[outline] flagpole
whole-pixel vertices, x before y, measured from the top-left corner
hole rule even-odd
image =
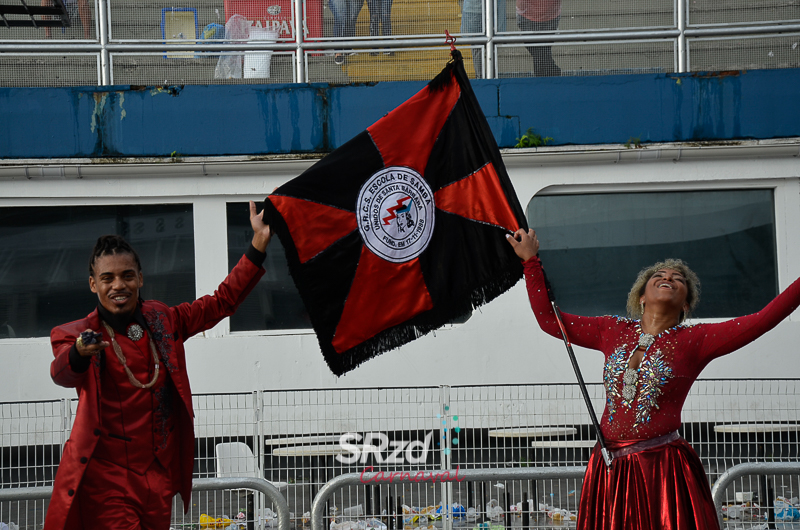
[[[613,457],[607,448],[604,436],[603,435],[583,377],[561,316],[560,310],[556,304],[552,290],[543,269],[542,270],[548,296],[559,326],[560,331],[579,384],[582,393],[599,443],[601,447],[601,454],[609,471],[613,461]]]

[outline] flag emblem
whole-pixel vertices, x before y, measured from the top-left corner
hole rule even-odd
[[[366,246],[379,257],[394,263],[404,263],[417,257],[425,250],[430,242],[434,225],[434,212],[433,191],[420,174],[411,168],[394,166],[386,168],[376,173],[364,183],[358,196],[356,210],[360,212],[359,223],[359,231]]]

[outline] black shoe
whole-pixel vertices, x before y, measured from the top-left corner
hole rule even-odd
[[[369,52],[369,55],[372,56],[378,56],[379,54],[379,52],[375,51]]]
[[[343,54],[337,53],[336,55],[335,53],[334,61],[336,65],[343,65],[345,62],[345,58]]]
[[[393,51],[384,51],[383,54],[387,56],[394,56],[395,54],[395,52]]]

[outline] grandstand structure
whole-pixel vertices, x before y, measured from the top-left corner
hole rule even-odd
[[[0,86],[25,86],[265,84],[315,82],[340,84],[430,79],[447,59],[445,32],[455,35],[464,54],[470,75],[476,78],[516,78],[533,76],[534,68],[528,48],[550,47],[563,76],[580,76],[794,68],[800,64],[800,9],[794,1],[762,0],[757,2],[694,0],[599,1],[579,0],[563,2],[556,30],[529,32],[518,29],[515,3],[508,0],[483,0],[479,27],[463,27],[464,0],[395,0],[391,5],[392,35],[371,35],[368,4],[362,2],[353,38],[334,36],[334,16],[328,0],[147,0],[129,3],[122,0],[61,0],[35,8],[47,15],[26,13],[25,2],[8,4],[0,22]],[[237,77],[219,76],[221,51],[235,52],[254,68]],[[254,32],[224,35],[225,24],[235,15],[245,16]],[[336,64],[335,54],[347,55],[343,64]]]

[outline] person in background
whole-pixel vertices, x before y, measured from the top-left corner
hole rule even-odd
[[[391,14],[392,4],[392,0],[367,0],[367,5],[370,16],[369,29],[370,36],[382,36],[386,37],[392,35]],[[385,51],[384,54],[391,55],[392,51]],[[371,52],[376,55],[378,52]]]
[[[333,36],[339,38],[351,38],[355,36],[356,23],[361,10],[363,8],[364,0],[329,0],[329,5],[334,19]],[[335,64],[342,65],[345,63],[346,55],[352,55],[352,53],[336,53],[334,57]]]
[[[669,259],[641,270],[629,294],[627,305],[629,317],[614,316],[586,317],[562,313],[566,336],[576,345],[602,351],[605,357],[603,380],[606,392],[606,405],[601,421],[601,430],[612,456],[611,468],[607,468],[597,443],[591,454],[582,486],[577,525],[578,530],[642,530],[719,529],[717,514],[703,466],[695,451],[678,433],[683,405],[693,383],[709,362],[743,347],[773,328],[800,306],[800,278],[759,312],[719,323],[690,325],[684,321],[699,303],[700,283],[695,273],[681,260]],[[522,261],[529,299],[539,326],[548,334],[561,339],[561,333],[553,307],[550,302],[541,262],[538,257],[539,243],[534,231],[519,230],[507,239]]]
[[[483,30],[485,17],[483,13],[484,0],[463,0],[460,32],[463,34],[484,34]],[[483,72],[483,62],[482,64],[483,51],[479,48],[472,48],[473,65],[476,79],[484,77]]]
[[[484,4],[484,0],[463,0],[461,26],[460,30],[462,34],[485,34],[483,29],[485,17],[483,8]],[[496,0],[496,11],[495,34],[506,32],[506,0]],[[476,48],[472,48],[473,65],[476,79],[484,77],[483,66],[483,50]]]
[[[89,261],[89,287],[98,297],[98,306],[87,317],[52,329],[51,342],[54,355],[50,371],[54,383],[76,389],[79,399],[74,425],[63,451],[45,521],[47,530],[76,529],[139,529],[168,530],[173,496],[180,491],[186,511],[190,506],[195,446],[192,395],[187,373],[184,342],[196,334],[211,328],[224,318],[233,314],[266,271],[262,268],[272,231],[250,202],[250,219],[254,234],[251,245],[214,294],[173,307],[139,297],[144,278],[138,255],[125,240],[116,235],[100,236]]]
[[[55,28],[45,27],[45,36],[48,38],[65,39],[78,39],[91,40],[92,18],[88,0],[64,0],[64,4],[70,20],[71,25],[68,27]],[[44,7],[49,7],[54,5],[53,0],[42,0],[40,4]]]
[[[524,32],[551,32],[557,30],[561,13],[561,0],[516,0],[516,9],[518,28]],[[533,76],[561,76],[561,70],[552,58],[552,45],[539,45],[526,47],[533,60]]]

